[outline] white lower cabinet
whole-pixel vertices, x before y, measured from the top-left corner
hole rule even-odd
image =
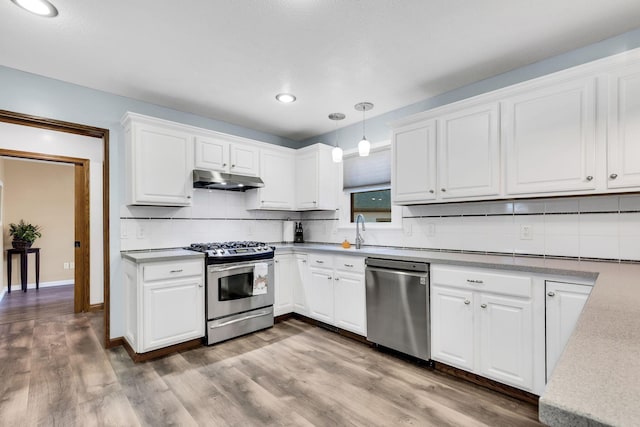
[[[303,315],[308,315],[308,298],[307,296],[309,280],[308,255],[306,254],[295,254],[295,277],[293,289],[293,298],[294,312]]]
[[[204,336],[205,329],[204,307],[204,261],[200,258],[138,263],[126,260],[125,264],[125,338],[136,353],[143,353],[198,338]]]
[[[544,304],[542,286],[535,286],[532,278],[524,274],[463,267],[436,266],[431,265],[431,307],[432,359],[540,395],[545,385],[544,364]]]
[[[548,380],[573,331],[584,306],[592,289],[592,286],[570,283],[551,281],[546,281],[546,375]]]
[[[333,272],[331,269],[315,267],[310,268],[309,303],[309,316],[317,320],[330,324],[334,324],[334,298]]]
[[[294,284],[296,280],[296,261],[293,254],[275,255],[274,266],[275,283],[274,292],[274,315],[277,316],[284,314],[291,313],[294,308]]]

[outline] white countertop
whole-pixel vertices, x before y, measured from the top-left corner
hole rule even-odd
[[[539,414],[541,422],[553,426],[585,426],[589,425],[640,426],[640,326],[640,264],[582,261],[567,259],[552,259],[397,249],[366,246],[359,250],[345,249],[338,245],[306,244],[290,245],[277,245],[276,254],[289,251],[324,251],[339,254],[393,258],[430,262],[524,271],[553,275],[563,275],[596,279],[595,286],[584,308],[575,330],[566,347],[539,402]]]
[[[122,258],[137,263],[156,262],[181,259],[196,258],[204,258],[204,254],[194,251],[177,248],[177,249],[152,250],[140,251],[127,251],[121,252]]]

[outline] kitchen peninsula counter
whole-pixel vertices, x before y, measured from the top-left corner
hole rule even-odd
[[[539,402],[539,417],[543,423],[553,426],[603,425],[630,426],[640,423],[640,363],[640,276],[640,264],[513,256],[491,255],[366,246],[361,249],[344,249],[338,244],[310,244],[278,244],[276,253],[319,251],[336,254],[419,261],[437,264],[452,264],[484,268],[524,271],[545,275],[575,277],[594,280],[595,284],[574,331]]]

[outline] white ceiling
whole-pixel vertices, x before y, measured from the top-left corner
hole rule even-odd
[[[61,13],[55,18],[40,18],[16,7],[10,0],[0,2],[0,64],[6,66],[225,121],[299,141],[335,129],[327,114],[341,111],[348,116],[340,126],[355,123],[363,117],[352,107],[359,101],[370,101],[376,105],[368,118],[414,103],[460,86],[631,30],[640,25],[640,0],[233,0],[137,1],[52,0]],[[294,92],[299,101],[285,106],[274,99],[278,92]]]

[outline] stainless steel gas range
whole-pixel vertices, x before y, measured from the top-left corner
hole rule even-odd
[[[260,242],[223,242],[221,243],[202,243],[192,244],[188,249],[205,253],[206,273],[206,340],[208,345],[273,326],[274,322],[273,310],[274,296],[274,256],[275,248]]]

